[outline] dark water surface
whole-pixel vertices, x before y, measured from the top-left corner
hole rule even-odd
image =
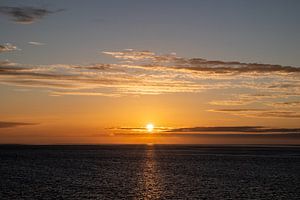
[[[152,146],[140,145],[112,145],[90,146],[8,146],[2,145],[0,149],[0,199],[142,199],[289,199],[300,199],[300,147],[259,147],[248,146],[241,147],[215,146],[156,145]]]

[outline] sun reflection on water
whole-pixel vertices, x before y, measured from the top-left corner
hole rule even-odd
[[[139,194],[137,199],[160,199],[163,193],[161,185],[162,182],[160,174],[155,157],[155,145],[147,145],[145,148],[145,156],[143,164],[141,165],[142,169],[142,174],[140,175],[139,186],[141,193]]]

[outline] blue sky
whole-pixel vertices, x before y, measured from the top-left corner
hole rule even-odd
[[[15,44],[24,51],[4,56],[6,58],[18,62],[39,64],[70,63],[109,62],[110,58],[99,53],[104,50],[122,50],[128,48],[143,50],[149,50],[160,53],[167,53],[176,52],[179,56],[194,57],[202,57],[214,60],[233,60],[245,62],[255,62],[299,66],[300,26],[299,1],[191,1],[90,1],[78,1],[1,1],[1,6],[36,6],[46,8],[50,10],[65,9],[65,11],[52,14],[29,26],[17,24],[7,20],[5,16],[1,15],[0,23],[1,27],[1,43],[7,42]],[[41,47],[33,47],[27,44],[30,40],[48,44]]]

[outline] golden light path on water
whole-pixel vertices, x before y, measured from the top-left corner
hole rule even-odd
[[[141,195],[143,199],[160,199],[164,192],[163,189],[162,185],[162,181],[155,156],[155,146],[153,145],[147,145],[145,148],[145,155],[144,160],[141,166],[142,171],[138,182],[139,192],[139,196]],[[139,199],[141,198],[136,198]]]

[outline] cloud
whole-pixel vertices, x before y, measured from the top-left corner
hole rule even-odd
[[[13,45],[9,43],[8,43],[1,45],[0,43],[0,53],[12,51],[20,50],[20,49]]]
[[[274,97],[274,94],[234,94],[236,95],[232,95],[231,99],[220,100],[216,100],[209,102],[209,104],[214,105],[231,106],[240,105],[244,105],[252,103],[262,99]]]
[[[109,51],[105,51],[102,53],[110,55],[118,59],[124,60],[139,61],[148,61],[148,65],[144,66],[153,66],[162,64],[166,64],[170,67],[180,69],[185,69],[202,72],[209,72],[218,74],[239,73],[270,73],[274,72],[283,73],[300,73],[300,67],[285,66],[269,64],[251,63],[246,63],[234,61],[225,62],[225,61],[212,60],[208,60],[201,58],[185,58],[179,57],[174,53],[169,54],[165,55],[157,55],[153,52],[149,51],[135,51],[131,49],[128,49],[123,51],[114,51],[116,52]]]
[[[204,61],[204,59],[186,59],[178,57],[174,54],[164,55],[158,55],[149,51],[139,51],[127,50],[123,52],[105,52],[105,53],[121,59],[134,61],[130,63],[121,63],[111,64],[99,63],[87,65],[73,65],[63,64],[51,65],[27,65],[17,64],[7,67],[8,63],[0,63],[0,82],[10,84],[15,84],[21,86],[43,87],[67,89],[101,89],[97,93],[129,94],[138,95],[149,94],[180,93],[194,93],[214,89],[220,89],[245,88],[256,90],[260,93],[276,93],[270,95],[278,95],[283,92],[289,92],[299,96],[300,94],[300,85],[298,68],[294,67],[279,67],[277,65],[273,68],[268,65],[261,64],[261,66],[268,66],[268,70],[264,69],[260,69],[262,74],[235,74],[219,73],[221,69],[217,66],[204,67],[202,71],[193,69],[192,70],[189,64],[183,66],[183,63],[190,63],[195,64],[204,63],[208,63],[216,65],[237,65],[237,62],[220,62]],[[227,100],[211,102],[211,104],[218,105],[222,104],[233,105],[240,105],[262,99],[267,97],[239,95],[239,99]],[[227,71],[236,72],[238,71],[243,72],[250,70],[242,70],[243,66],[239,67],[235,66],[234,67],[226,66]],[[88,94],[95,95],[96,91],[81,93],[84,95]],[[264,74],[267,71],[273,71],[268,75]],[[290,72],[288,76],[281,71]],[[151,63],[139,63],[145,60]],[[250,68],[252,69],[257,72],[257,68]],[[83,91],[76,91],[79,94]]]
[[[227,99],[210,101],[209,104],[213,105],[224,106],[234,106],[245,105],[257,102],[268,102],[272,100],[273,99],[286,98],[284,99],[291,97],[298,96],[297,94],[293,93],[284,92],[272,93],[267,93],[267,92],[264,94],[260,93],[246,94],[240,94],[226,95],[232,97],[229,99]],[[289,104],[291,106],[296,106],[297,102],[283,102],[281,103],[264,103],[264,104],[276,107],[282,105],[286,105],[287,108]]]
[[[118,131],[123,131],[138,132],[147,132],[147,131],[145,127],[114,127],[112,128],[107,128],[107,130]],[[155,132],[164,132],[172,129],[173,128],[167,127],[155,127]]]
[[[224,139],[228,138],[245,139],[300,139],[300,128],[275,128],[260,126],[218,126],[214,127],[183,127],[177,128],[163,127],[155,128],[155,132],[151,133],[158,137],[186,137],[209,138],[214,138],[218,139],[222,138]],[[145,137],[146,128],[140,127],[121,127],[117,128],[111,128],[110,130],[112,131],[111,135],[116,136],[122,136]]]
[[[65,91],[61,92],[55,92],[55,91],[51,93],[51,96],[62,96],[66,95],[77,96],[96,96],[113,97],[120,97],[120,95],[118,94],[100,93],[102,92],[69,92]]]
[[[0,121],[0,128],[11,128],[19,126],[33,125],[37,125],[35,123],[31,123],[19,122],[10,122]]]
[[[291,101],[287,102],[274,102],[268,103],[266,104],[272,106],[277,107],[285,107],[287,108],[300,107],[300,101]]]
[[[195,132],[199,133],[204,132],[224,132],[239,133],[243,132],[244,133],[299,133],[300,135],[300,128],[274,128],[259,126],[220,126],[215,127],[197,127],[179,128],[171,129],[166,132]]]
[[[268,64],[250,63],[232,62],[214,61],[210,61],[202,59],[197,59],[195,62],[191,59],[183,62],[183,64],[187,64],[190,66],[184,68],[186,68],[192,70],[200,71],[204,71],[216,73],[270,73],[274,72],[281,73],[298,73],[300,72],[300,68],[298,67],[285,66]],[[182,67],[187,66],[185,65]]]
[[[31,41],[29,42],[28,43],[28,44],[36,46],[41,46],[46,44],[44,43]]]
[[[206,127],[199,126],[195,127],[182,127],[178,128],[166,127],[155,127],[155,132],[160,133],[200,133],[198,134],[207,133],[211,134],[214,133],[228,133],[232,134],[241,133],[249,133],[253,134],[266,133],[270,133],[274,134],[281,133],[299,133],[300,135],[300,128],[276,128],[261,126],[218,126]],[[117,127],[113,128],[107,128],[110,130],[117,131],[136,132],[145,132],[147,131],[145,127]]]
[[[208,103],[212,107],[217,107],[209,110],[210,111],[246,117],[275,118],[300,118],[300,111],[292,108],[297,108],[296,102],[300,101],[300,68],[287,66],[264,64],[217,61],[211,61],[200,58],[183,58],[178,56],[174,53],[162,55],[158,55],[150,51],[136,51],[130,49],[119,52],[107,51],[103,52],[118,59],[116,63],[95,63],[84,65],[58,64],[46,65],[34,65],[13,63],[8,61],[0,61],[0,83],[27,88],[40,88],[47,89],[50,95],[54,96],[71,95],[117,97],[129,95],[155,95],[177,93],[198,93],[213,90],[215,95],[209,97]],[[248,105],[251,109],[242,109],[235,106]],[[277,103],[275,102],[294,102],[292,103]],[[274,109],[269,109],[271,105]]]
[[[182,92],[199,90],[203,87],[186,80],[177,80],[162,72],[163,73],[147,74],[149,71],[142,69],[136,69],[130,66],[99,64],[94,64],[86,66],[64,65],[46,65],[48,66],[12,64],[4,61],[0,63],[0,82],[8,84],[13,84],[18,86],[58,88],[65,89],[101,89],[106,90],[107,93],[130,94],[158,94],[163,93],[184,91]],[[162,79],[163,75],[166,78]]]
[[[136,61],[140,60],[151,59],[155,56],[155,53],[150,51],[135,51],[131,49],[126,49],[128,50],[120,51],[121,52],[106,51],[102,52],[102,53],[113,56],[114,57],[119,59],[128,60],[132,60]]]
[[[219,112],[224,113],[241,116],[247,117],[264,118],[300,118],[300,111],[286,110],[278,110],[260,109],[212,109],[208,111],[215,112]]]
[[[54,11],[48,10],[44,8],[28,7],[15,7],[5,6],[1,6],[0,9],[0,13],[8,16],[11,17],[14,22],[22,24],[30,24],[36,22],[36,21],[41,19],[47,15],[62,11],[64,10],[62,9]]]
[[[213,143],[217,143],[221,142],[223,144],[228,139],[233,139],[242,140],[244,144],[245,143],[254,144],[260,143],[267,144],[270,142],[274,144],[277,144],[287,140],[290,141],[296,142],[296,141],[300,140],[300,133],[278,133],[274,134],[266,133],[255,134],[251,133],[234,133],[236,134],[226,133],[189,133],[181,132],[183,133],[177,132],[178,133],[173,132],[175,133],[155,133],[155,137],[158,138],[160,137],[165,138],[170,138],[177,137],[192,138],[196,139],[197,138],[202,139],[198,142],[203,141],[207,139],[215,139],[211,142]],[[137,137],[145,137],[145,134],[137,133],[114,133],[110,135],[106,135],[108,138],[108,136],[112,137],[116,136]],[[98,134],[96,135],[92,135],[98,137],[103,136],[102,134]],[[231,143],[232,145],[232,140]]]

